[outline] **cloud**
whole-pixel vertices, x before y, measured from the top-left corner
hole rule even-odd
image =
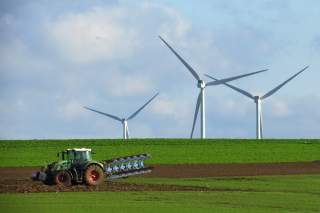
[[[314,49],[320,52],[320,35],[317,36],[312,39],[312,40],[310,45],[312,49]]]
[[[16,21],[14,17],[13,16],[13,15],[6,13],[5,13],[1,15],[0,20],[0,24],[1,28],[0,30],[3,31],[3,29],[9,27],[9,28],[13,25],[15,25]]]
[[[158,36],[160,34],[163,36],[167,36],[171,38],[180,39],[185,36],[185,33],[189,31],[191,26],[191,24],[184,18],[174,9],[166,6],[150,2],[145,2],[141,5],[143,10],[146,14],[150,15],[153,13],[160,16],[163,19],[167,19],[159,24],[159,28],[158,28],[157,32]],[[167,21],[168,17],[172,21]]]
[[[165,98],[160,98],[153,104],[152,111],[154,112],[161,115],[167,115],[172,116],[176,115],[177,109],[176,103]]]
[[[20,74],[24,72],[34,73],[35,72],[46,70],[50,67],[48,63],[44,60],[38,58],[32,55],[32,50],[22,41],[18,39],[14,39],[9,42],[1,45],[0,46],[0,56],[1,66],[0,73],[2,70],[2,72],[10,70],[12,72],[19,72]]]
[[[156,36],[158,33],[169,34],[179,38],[187,31],[188,25],[184,21],[174,10],[155,4],[144,2],[136,6],[130,7],[124,5],[113,7],[94,7],[85,12],[80,13],[76,12],[64,14],[59,18],[47,24],[46,28],[48,34],[49,42],[52,42],[52,46],[65,58],[75,63],[84,63],[104,61],[109,61],[128,58],[144,46],[144,39],[149,35]],[[148,20],[157,21],[157,17],[153,13],[154,11],[163,16],[168,20],[160,24],[154,23],[152,27],[148,28],[150,24]],[[141,23],[146,22],[146,27]]]
[[[291,115],[292,113],[289,106],[287,102],[283,100],[273,98],[268,105],[268,108],[267,113],[268,111],[271,115],[269,116],[275,117],[279,117],[279,118],[283,117],[287,117]]]
[[[287,115],[286,109],[284,114],[276,115],[274,114],[273,109],[272,102],[269,106],[269,103],[265,104],[265,108],[268,107],[264,113],[264,121],[265,127],[266,137],[288,138],[319,138],[318,130],[319,128],[320,113],[317,107],[320,103],[320,97],[317,95],[313,96],[295,97],[289,99],[287,98],[282,101],[287,105],[289,113]]]
[[[122,23],[122,19],[128,18],[129,12],[122,8],[101,9],[96,8],[88,12],[79,14],[75,13],[68,14],[61,17],[48,25],[48,35],[50,39],[58,49],[62,55],[74,62],[93,62],[103,60],[112,60],[122,58],[132,53],[137,46],[136,39],[137,33],[135,29]]]
[[[107,95],[122,97],[125,96],[130,96],[142,94],[147,94],[154,91],[154,87],[148,78],[138,74],[129,74],[118,72],[113,72],[111,76],[105,80],[105,85],[109,85],[104,90]]]
[[[195,104],[193,98],[191,98],[190,95],[184,95],[183,93],[179,93],[177,96],[173,96],[169,94],[166,92],[161,92],[160,94],[154,102],[152,106],[152,112],[158,115],[159,116],[171,118],[176,119],[174,120],[185,122],[185,120],[192,117],[194,112],[194,108],[193,104]],[[194,97],[195,100],[197,98],[195,97]]]
[[[10,12],[16,10],[16,9],[21,7],[25,2],[26,1],[20,0],[2,0],[0,6],[0,12],[6,13],[4,12]]]
[[[80,103],[76,100],[71,100],[59,105],[57,109],[58,116],[66,120],[76,120],[84,116],[85,114],[82,104]]]

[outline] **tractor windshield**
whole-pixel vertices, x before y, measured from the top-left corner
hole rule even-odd
[[[91,153],[88,151],[76,151],[75,154],[75,160],[85,160],[90,161],[91,159]]]

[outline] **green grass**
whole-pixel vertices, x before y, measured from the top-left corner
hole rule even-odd
[[[175,184],[181,185],[204,186],[216,189],[227,189],[235,191],[215,192],[120,192],[116,193],[112,192],[57,193],[6,194],[0,194],[0,207],[3,212],[88,212],[128,212],[133,213],[137,212],[141,213],[146,212],[182,212],[187,213],[192,212],[247,213],[274,213],[279,212],[284,213],[305,212],[307,213],[320,211],[320,195],[319,176],[313,175],[304,176],[300,176],[255,177],[237,178],[215,178],[193,179],[165,179],[143,178],[127,179],[131,182],[142,183]],[[250,191],[240,191],[242,190],[252,190]]]
[[[152,157],[147,163],[160,164],[204,163],[236,163],[271,162],[313,161],[320,159],[320,140],[265,140],[261,141],[253,140],[228,140],[218,139],[203,140],[175,139],[134,139],[127,142],[120,140],[37,140],[15,141],[0,141],[0,167],[36,166],[40,166],[52,161],[56,160],[56,153],[66,148],[79,147],[88,147],[93,149],[97,154],[93,157],[98,160],[102,160],[125,155],[129,155],[144,152],[150,153]]]
[[[119,180],[120,182],[124,182],[142,184],[155,184],[174,185],[189,186],[204,187],[217,190],[245,191],[266,192],[293,193],[314,194],[318,194],[320,197],[320,175],[289,175],[287,176],[265,176],[243,177],[229,177],[207,178],[181,178],[177,179],[171,178],[145,178],[133,177],[126,179]]]

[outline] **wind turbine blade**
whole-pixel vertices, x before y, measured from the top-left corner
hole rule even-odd
[[[99,111],[88,107],[84,107],[85,109],[98,113],[106,116],[119,121],[122,122],[122,119],[114,115],[113,115]]]
[[[141,107],[129,117],[128,118],[127,120],[129,120],[133,118],[145,107],[160,93],[157,93],[149,100]]]
[[[263,96],[262,95],[261,99],[264,99],[272,95],[276,92],[287,83],[297,76],[298,75],[307,69],[310,66],[307,66],[305,67],[301,70],[285,81],[278,86],[271,90]]]
[[[198,96],[198,97],[195,110],[194,118],[192,128],[190,139],[191,138],[193,137],[193,134],[196,122],[199,109],[201,100],[201,91]]]
[[[208,86],[217,85],[225,83],[231,81],[241,78],[256,74],[267,71],[269,69],[266,69],[258,71],[245,74],[232,77],[222,79],[210,82],[206,84]],[[210,79],[210,76],[205,74],[205,76],[209,77]]]
[[[254,99],[254,96],[248,92],[244,90],[234,86],[227,83],[223,83],[223,84],[236,91],[252,99]],[[206,74],[206,76],[214,80],[219,80],[211,76]]]
[[[196,71],[180,56],[165,40],[160,36],[159,37],[165,44],[176,56],[184,65],[190,72],[199,82],[200,78]]]

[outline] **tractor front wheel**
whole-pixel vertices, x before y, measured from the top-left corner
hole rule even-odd
[[[103,182],[104,176],[103,169],[99,166],[94,164],[89,166],[88,166],[85,172],[85,180],[86,184],[91,185],[98,185]]]
[[[61,186],[71,186],[72,182],[71,184],[71,177],[70,173],[64,170],[60,171],[56,174],[54,178],[56,185]]]

